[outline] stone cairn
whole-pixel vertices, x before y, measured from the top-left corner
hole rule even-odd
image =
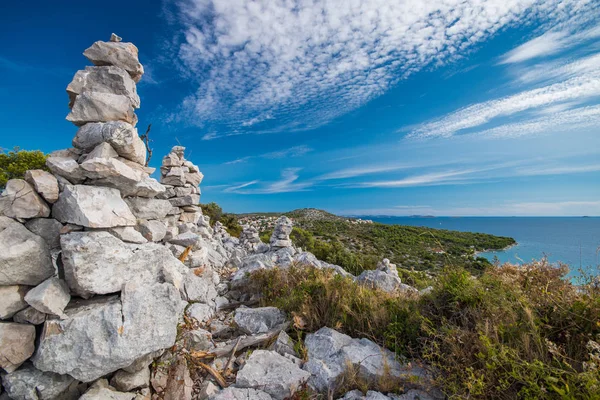
[[[160,183],[150,176],[155,170],[146,166],[146,147],[137,134],[135,110],[141,105],[135,88],[143,73],[136,47],[113,34],[109,42],[96,42],[83,53],[94,65],[77,72],[67,89],[71,111],[66,118],[78,127],[71,148],[51,153],[46,161],[49,171],[29,170],[23,179],[10,179],[0,197],[0,376],[2,380],[0,399],[55,400],[224,400],[239,399],[284,400],[306,385],[320,393],[331,392],[349,365],[361,374],[359,378],[372,383],[388,377],[422,379],[427,373],[397,362],[392,353],[367,339],[355,339],[326,327],[306,336],[307,362],[299,359],[292,340],[285,332],[290,323],[283,312],[273,307],[247,308],[256,302],[256,295],[245,287],[249,272],[294,264],[335,269],[336,273],[356,279],[341,267],[320,261],[312,253],[297,250],[290,239],[292,221],[285,217],[278,219],[269,245],[261,242],[257,228],[247,228],[239,239],[230,236],[220,223],[211,228],[199,205],[202,172],[184,157],[185,148],[176,145],[162,161]],[[400,281],[393,265],[386,261],[363,282],[389,290],[397,290]],[[408,393],[406,398],[434,399],[424,392]],[[344,399],[365,400],[361,392],[348,392]],[[383,400],[397,398],[373,392]],[[251,354],[246,350],[252,347],[262,347]]]

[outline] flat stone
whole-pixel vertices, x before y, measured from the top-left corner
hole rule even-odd
[[[13,372],[34,353],[35,347],[36,330],[34,325],[14,323],[10,322],[0,322],[0,367],[9,373]]]
[[[269,350],[275,351],[284,357],[287,354],[296,357],[298,356],[297,352],[294,349],[294,343],[290,337],[285,331],[281,331],[277,337],[277,338],[269,348]]]
[[[141,244],[149,242],[144,236],[133,227],[116,227],[111,229],[110,227],[109,232],[119,239],[125,242],[132,243]]]
[[[156,242],[162,241],[167,232],[166,226],[161,222],[157,220],[140,220],[136,228],[143,237],[149,241]]]
[[[275,307],[268,307],[250,308],[242,306],[235,310],[234,320],[238,327],[244,332],[248,334],[257,334],[266,332],[285,322],[285,313]]]
[[[117,42],[109,42],[97,41],[90,47],[84,51],[83,55],[95,65],[99,66],[112,65],[123,69],[128,72],[134,82],[138,83],[144,72],[144,70],[138,59],[138,50],[136,46],[131,43]]]
[[[137,219],[158,220],[164,219],[171,208],[171,204],[166,200],[155,199],[139,197],[131,197],[125,199],[125,201]]]
[[[120,156],[141,165],[145,165],[147,150],[136,129],[132,125],[122,121],[111,121],[104,123],[88,123],[79,128],[73,141],[73,146],[84,151],[89,152],[103,142],[108,142]]]
[[[186,183],[187,183],[191,184],[195,186],[199,186],[205,176],[202,173],[198,172],[190,172],[184,174]]]
[[[177,335],[177,324],[182,311],[182,303],[176,288],[169,284],[149,284],[139,285],[134,282],[127,282],[123,288],[121,298],[117,296],[107,296],[73,302],[66,308],[67,320],[52,319],[46,321],[37,352],[32,359],[35,366],[39,369],[60,374],[68,374],[83,382],[91,382],[107,374],[131,365],[135,360],[149,353],[173,346]]]
[[[165,389],[163,393],[163,400],[192,400],[193,389],[194,383],[190,376],[190,374],[186,359],[181,356],[170,366]]]
[[[214,308],[206,304],[199,303],[195,303],[190,305],[186,311],[187,315],[191,318],[196,320],[201,323],[207,322],[213,317],[215,312]]]
[[[115,158],[89,158],[79,166],[84,170],[84,175],[88,178],[96,180],[101,180],[101,182],[106,184],[109,183],[111,188],[112,187],[119,189],[123,188],[127,190],[131,187],[134,186],[144,178],[141,172],[133,169],[124,163]]]
[[[77,71],[73,79],[66,89],[70,99],[69,107],[72,107],[77,96],[84,92],[93,92],[108,93],[126,96],[134,108],[140,108],[140,99],[137,93],[135,83],[126,71],[121,68],[113,66],[97,66],[93,67],[89,66],[82,70]]]
[[[78,382],[70,376],[66,375],[60,375],[50,372],[44,372],[37,369],[29,363],[25,363],[21,368],[3,377],[3,386],[11,399],[28,400],[54,399],[67,400],[75,400],[79,398],[81,394]]]
[[[21,224],[9,218],[0,216],[0,285],[26,285],[33,286],[37,285],[46,279],[52,276],[55,272],[48,247],[44,239],[28,230]]]
[[[83,171],[77,161],[77,160],[71,158],[65,157],[55,157],[49,156],[46,160],[46,165],[50,170],[53,174],[63,178],[69,181],[70,183],[75,184],[83,182],[85,178]]]
[[[37,310],[44,313],[62,317],[65,308],[69,302],[71,297],[67,286],[65,282],[58,278],[53,277],[48,279],[29,291],[25,297],[26,302]]]
[[[61,236],[61,243],[65,278],[71,290],[76,294],[82,297],[88,297],[94,294],[108,294],[120,291],[124,284],[131,281],[146,283],[161,282],[166,269],[172,268],[176,271],[184,271],[188,269],[165,247],[156,243],[136,244],[131,244],[123,242],[107,232],[97,231],[95,232],[75,232]]]
[[[60,236],[63,225],[58,221],[52,218],[36,218],[30,220],[25,223],[25,227],[30,231],[35,234],[43,238],[50,249],[55,249],[60,247]]]
[[[187,349],[197,351],[206,351],[214,347],[212,343],[212,335],[209,331],[202,329],[194,329],[196,330],[187,331],[182,334],[182,345]]]
[[[102,142],[95,147],[86,157],[85,160],[96,158],[116,158],[120,156],[118,154],[110,144],[106,142]]]
[[[229,387],[209,397],[209,400],[250,400],[248,399],[257,400],[272,400],[273,398],[267,393],[261,390],[231,387]]]
[[[310,375],[308,372],[304,371],[291,361],[275,352],[264,350],[255,350],[250,356],[242,368],[238,372],[236,379],[236,386],[243,388],[260,388],[267,393],[274,399],[281,400],[291,397],[308,379]]]
[[[136,397],[135,393],[126,393],[117,391],[117,390],[109,385],[107,379],[100,379],[91,386],[78,400],[132,400]]]
[[[200,237],[196,234],[190,231],[182,233],[181,233],[175,237],[169,240],[168,241],[173,244],[179,245],[185,247],[191,246],[195,246],[197,244]]]
[[[172,206],[176,207],[180,207],[199,204],[200,200],[200,196],[195,194],[191,194],[183,197],[178,197],[169,199],[168,201],[170,202]]]
[[[161,179],[161,183],[167,185],[180,186],[184,186],[186,182],[185,172],[182,167],[169,167],[168,171],[162,175]],[[162,167],[161,170],[162,172]]]
[[[150,382],[150,369],[146,367],[132,373],[123,370],[119,370],[111,379],[110,384],[118,390],[125,392],[131,391],[135,389],[148,387]]]
[[[212,304],[217,296],[218,295],[212,277],[207,276],[197,275],[192,271],[190,271],[185,275],[184,280],[185,295],[184,297],[187,301],[207,303]]]
[[[119,226],[132,226],[136,224],[136,219],[127,205],[121,198],[119,191],[111,188],[79,185],[67,185],[61,193],[58,200],[54,205],[52,211],[54,218],[64,223],[70,223],[90,228],[109,228]]]
[[[11,318],[14,314],[28,307],[24,299],[25,296],[30,287],[17,285],[12,285],[10,286],[0,286],[0,319],[6,319]]]
[[[42,196],[48,203],[53,203],[58,200],[59,190],[57,179],[49,172],[42,170],[28,170],[25,174],[25,180],[35,188],[36,192]]]
[[[374,391],[370,390],[364,395],[358,390],[354,390],[346,393],[340,400],[391,400],[391,398],[379,392]]]
[[[108,93],[92,92],[84,92],[77,96],[70,112],[66,119],[76,125],[79,126],[92,122],[122,121],[135,126],[137,122],[137,117],[131,104],[129,99],[125,96]]]
[[[12,179],[8,181],[4,190],[0,196],[0,214],[9,217],[21,220],[39,217],[48,217],[50,214],[50,209],[45,201],[39,196],[31,185],[24,180],[20,179]]]
[[[27,324],[27,323],[35,325],[39,325],[43,323],[46,319],[46,314],[39,311],[30,306],[20,311],[13,316],[13,321],[17,323],[23,324]]]

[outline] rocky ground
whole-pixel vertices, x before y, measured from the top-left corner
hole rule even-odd
[[[306,391],[328,398],[349,369],[368,383],[391,377],[405,379],[410,390],[400,395],[351,391],[343,399],[424,399],[440,397],[435,391],[423,392],[430,377],[428,370],[397,360],[393,353],[364,338],[352,338],[327,327],[307,335],[303,343],[295,343],[287,334],[291,324],[284,313],[273,307],[256,308],[258,297],[247,289],[248,274],[257,270],[294,265],[330,268],[361,283],[388,291],[417,291],[401,282],[394,265],[383,259],[378,269],[353,277],[340,267],[317,260],[315,256],[294,247],[289,237],[293,223],[286,217],[278,218],[269,244],[261,242],[257,229],[247,225],[239,239],[230,236],[219,222],[212,228],[199,207],[202,172],[184,157],[185,148],[177,145],[163,158],[159,182],[150,176],[155,170],[146,166],[146,148],[137,133],[135,110],[141,105],[135,88],[143,73],[136,47],[113,34],[109,42],[96,42],[83,53],[94,65],[78,71],[67,88],[71,111],[66,118],[79,127],[71,148],[51,153],[46,163],[50,172],[40,170],[28,171],[24,179],[11,179],[0,197],[0,363],[3,392],[0,399],[215,399],[287,399]]]

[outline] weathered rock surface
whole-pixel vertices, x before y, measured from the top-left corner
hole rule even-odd
[[[144,177],[138,182],[129,186],[120,184],[107,180],[98,180],[91,182],[95,185],[112,187],[120,190],[122,197],[143,197],[152,198],[162,193],[165,191],[165,187],[153,178],[148,177]]]
[[[65,311],[68,320],[46,320],[38,349],[32,360],[35,366],[39,369],[60,374],[68,374],[83,382],[91,382],[109,373],[128,366],[137,359],[151,352],[172,346],[175,341],[177,333],[177,322],[182,311],[182,303],[177,291],[171,284],[155,284],[139,286],[131,281],[124,286],[121,296],[97,297],[91,300],[84,300],[72,303]]]
[[[126,198],[125,201],[135,216],[139,219],[151,220],[154,219],[164,219],[171,208],[170,203],[166,200],[138,197],[133,197],[129,198]]]
[[[138,183],[144,178],[141,172],[133,169],[124,163],[115,158],[89,158],[79,166],[84,170],[84,175],[88,178],[98,180],[105,185],[119,189],[124,188],[127,190]]]
[[[79,128],[73,141],[73,146],[87,152],[91,151],[97,146],[103,142],[109,143],[114,150],[122,157],[142,165],[144,165],[146,160],[146,148],[137,131],[132,125],[122,121],[110,121],[105,123],[88,123]]]
[[[14,323],[10,322],[0,322],[0,368],[10,373],[14,371],[32,355],[35,349],[35,343],[36,333],[34,325]]]
[[[417,292],[417,290],[409,286],[402,283],[395,265],[391,263],[388,259],[383,259],[378,265],[377,270],[364,270],[356,279],[356,281],[361,284],[372,288],[376,288],[390,293],[398,291],[406,291]]]
[[[27,324],[27,323],[35,325],[43,324],[46,318],[46,314],[39,311],[30,306],[20,311],[13,316],[13,321],[22,324]]]
[[[269,349],[275,351],[284,357],[286,354],[292,356],[297,357],[298,355],[294,349],[294,343],[290,337],[286,332],[282,330],[277,337],[277,338],[270,347]]]
[[[128,282],[150,283],[159,282],[163,279],[163,272],[167,267],[184,272],[188,269],[165,247],[154,243],[138,244],[125,243],[108,233],[109,232],[75,232],[61,236],[61,241],[63,261],[66,281],[73,292],[83,297],[88,297],[93,294],[106,294],[118,292]]]
[[[261,390],[253,389],[248,389],[232,387],[229,387],[209,397],[209,400],[272,400],[273,398],[267,393]]]
[[[0,285],[26,285],[35,286],[54,274],[54,269],[49,251],[44,239],[34,234],[28,230],[21,224],[9,218],[0,216]]]
[[[368,390],[365,396],[361,391],[357,390],[352,391],[348,392],[339,400],[390,400],[391,398],[379,392]]]
[[[291,220],[286,216],[282,216],[276,221],[274,230],[270,239],[271,248],[275,250],[282,248],[293,246],[289,236],[293,229],[293,224]]]
[[[207,304],[197,303],[193,303],[186,311],[187,315],[191,318],[196,320],[201,323],[206,322],[212,318],[215,312],[214,308]]]
[[[12,179],[8,181],[4,190],[0,196],[0,214],[9,217],[21,220],[39,217],[48,217],[50,214],[50,209],[44,200],[37,194],[32,186],[24,180],[20,179]]]
[[[109,229],[109,232],[119,239],[125,242],[140,244],[147,243],[148,240],[139,232],[133,227],[127,226],[129,227],[117,227]]]
[[[75,159],[67,157],[49,156],[46,160],[46,165],[54,175],[58,177],[62,177],[72,184],[82,183],[85,179],[83,172],[78,163]],[[60,181],[59,183],[59,189],[60,187]]]
[[[107,379],[100,379],[91,386],[78,400],[132,400],[137,396],[133,393],[125,393],[117,391],[117,390],[109,385]]]
[[[134,82],[138,83],[144,72],[144,70],[138,59],[138,50],[136,46],[131,43],[115,42],[109,42],[97,41],[90,47],[84,51],[83,55],[95,65],[99,66],[112,65],[123,69],[128,72]]]
[[[71,297],[67,286],[65,282],[58,278],[54,277],[48,279],[29,291],[25,297],[25,301],[34,308],[39,311],[44,313],[62,317],[65,308],[69,302]]]
[[[53,217],[63,223],[70,223],[91,228],[107,228],[119,226],[134,226],[137,220],[121,197],[119,191],[111,188],[79,185],[67,185],[61,193],[58,200],[54,205],[52,211]]]
[[[166,226],[161,222],[157,220],[140,220],[136,228],[139,232],[146,240],[154,242],[158,242],[162,240],[165,236],[167,232]]]
[[[273,351],[259,350],[255,350],[250,356],[243,367],[238,373],[236,377],[236,386],[243,388],[259,388],[269,394],[273,399],[282,400],[291,396],[307,381],[310,375],[309,373],[299,368],[295,363]]]
[[[329,328],[325,327],[312,334],[307,335],[305,343],[309,360],[304,364],[303,369],[311,373],[311,377],[307,383],[317,391],[324,391],[335,386],[348,367],[354,368],[360,378],[367,382],[376,383],[380,379],[387,377],[398,379],[402,377],[411,378],[425,378],[425,372],[418,367],[410,368],[402,366],[395,358],[394,354],[388,350],[381,348],[374,343],[367,339],[354,339]]]
[[[22,400],[75,400],[79,398],[81,394],[78,382],[70,376],[66,375],[60,375],[50,372],[44,372],[37,369],[28,362],[19,369],[3,377],[3,386],[11,399]]]
[[[182,197],[180,197],[172,198],[168,200],[172,206],[177,207],[181,207],[199,204],[200,200],[200,196],[196,194],[192,194]]]
[[[238,327],[244,332],[248,334],[253,334],[264,333],[274,328],[285,321],[285,313],[275,307],[263,307],[257,308],[239,307],[235,313],[234,320]]]
[[[106,142],[102,142],[95,147],[90,153],[85,156],[85,159],[79,161],[82,162],[95,158],[116,158],[120,156],[118,154],[110,144]]]
[[[60,238],[61,230],[64,226],[59,222],[52,218],[37,218],[29,220],[25,223],[25,227],[30,231],[35,234],[43,238],[50,249],[54,249],[60,247]]]
[[[59,188],[57,179],[50,173],[43,170],[28,170],[25,174],[25,180],[35,188],[36,192],[42,196],[48,203],[53,203],[58,200]]]
[[[119,370],[111,379],[110,384],[118,390],[125,392],[131,391],[135,389],[141,388],[148,387],[150,382],[150,369],[146,367],[132,373],[123,370]]]
[[[78,126],[84,125],[91,122],[123,121],[134,126],[137,122],[137,117],[128,97],[121,95],[97,92],[84,92],[77,96],[73,105],[71,112],[66,119]]]
[[[30,287],[15,285],[9,286],[0,286],[0,319],[7,319],[12,317],[16,313],[26,308],[27,304],[24,299],[25,296]]]
[[[78,70],[71,82],[67,87],[67,91],[70,99],[70,106],[72,107],[77,96],[86,91],[93,92],[108,93],[126,96],[134,108],[139,108],[140,104],[140,99],[137,94],[135,82],[131,78],[127,72],[121,68],[113,66],[101,66],[91,67],[87,66],[84,70]]]
[[[192,381],[187,363],[184,357],[178,357],[169,369],[163,400],[191,400],[193,392],[193,381]]]

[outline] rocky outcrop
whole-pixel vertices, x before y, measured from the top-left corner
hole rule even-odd
[[[379,289],[389,293],[400,291],[418,293],[416,289],[408,285],[402,284],[401,280],[399,277],[396,265],[392,264],[388,259],[383,259],[378,265],[376,270],[365,270],[356,278],[357,282],[368,287]]]

